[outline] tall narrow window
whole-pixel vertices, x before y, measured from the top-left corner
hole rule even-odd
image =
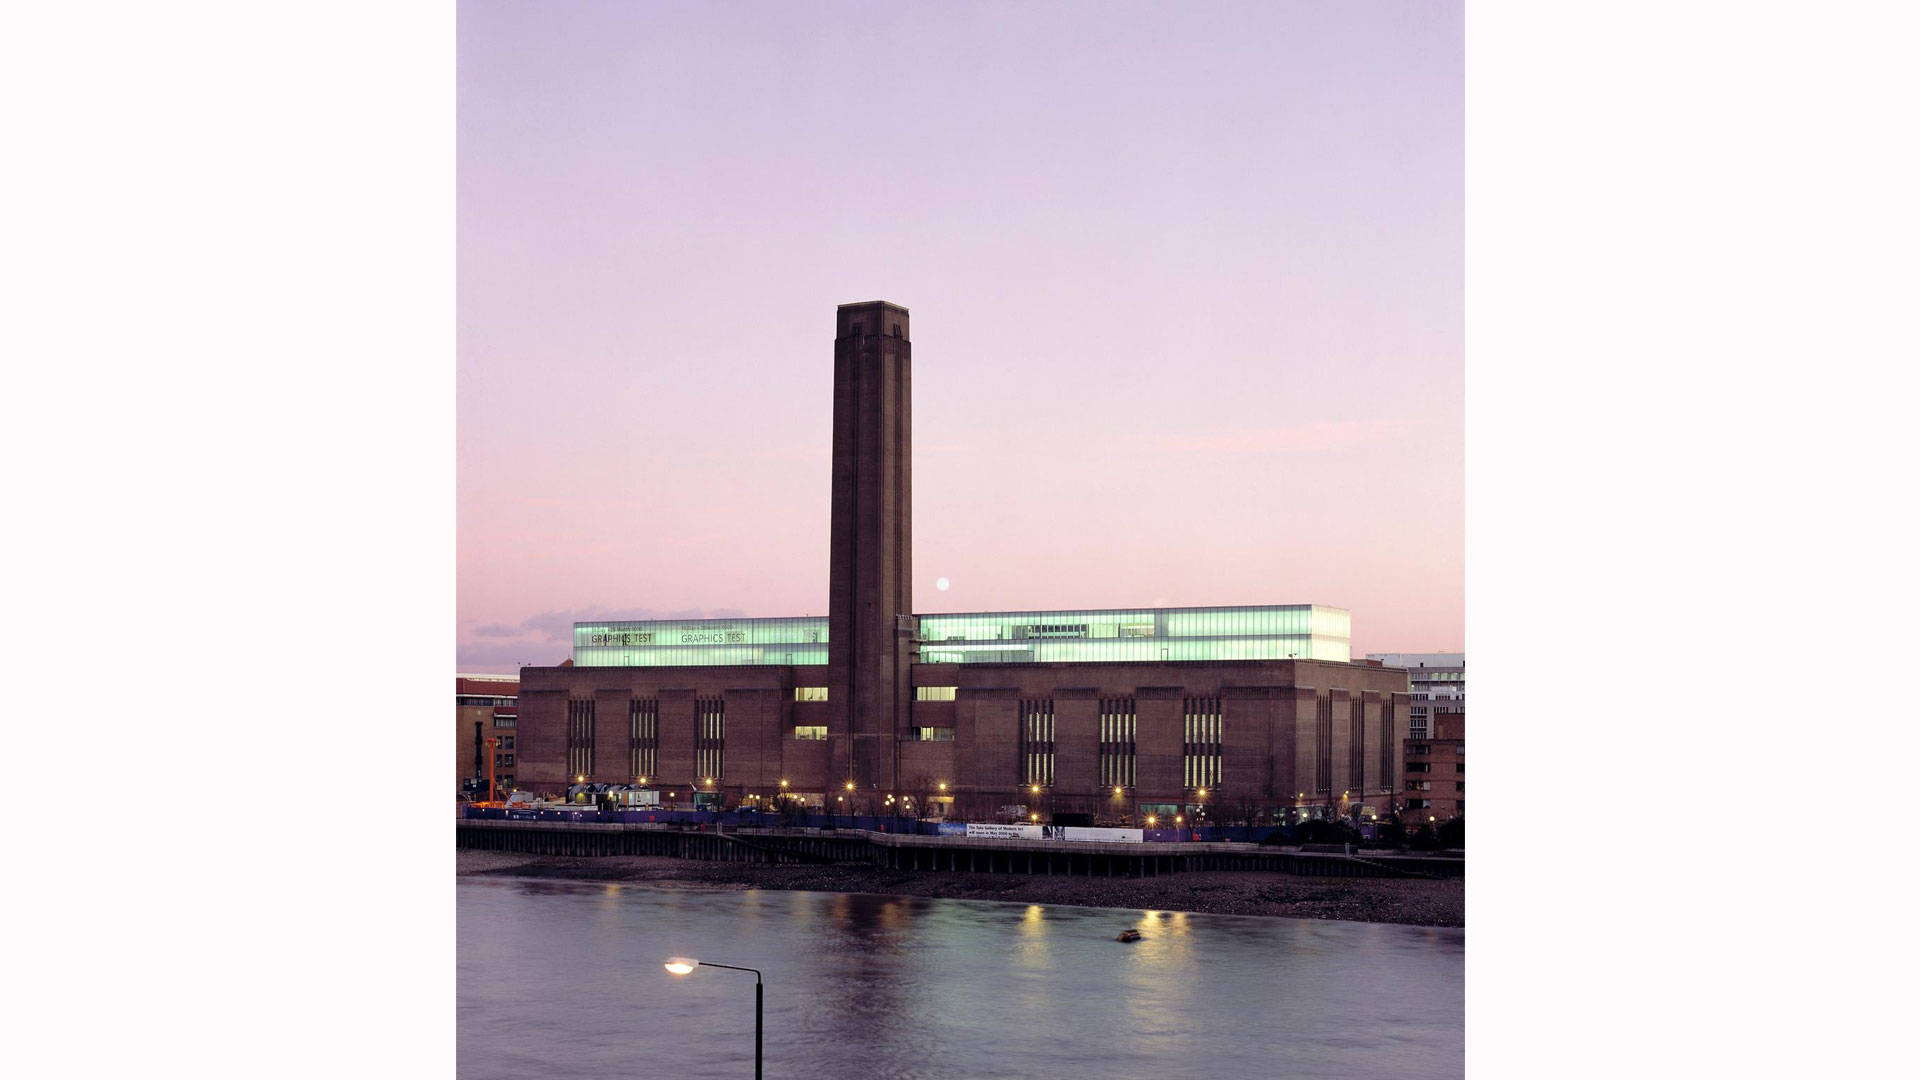
[[[1364,716],[1364,698],[1355,697],[1350,702],[1350,731],[1348,788],[1357,796],[1364,792],[1365,763]]]
[[[1219,697],[1201,697],[1183,699],[1183,750],[1185,786],[1190,789],[1218,787],[1222,762],[1222,720]]]
[[[1134,699],[1130,697],[1104,699],[1100,700],[1099,733],[1099,755],[1102,788],[1130,788],[1135,786],[1135,742],[1137,719]]]
[[[1019,702],[1020,760],[1020,776],[1023,785],[1052,785],[1054,773],[1054,724],[1053,703],[1051,699],[1024,699]]]
[[[630,703],[630,773],[635,778],[656,776],[657,770],[658,728],[658,702],[654,699],[632,699]]]
[[[1333,710],[1330,694],[1320,694],[1316,700],[1316,793],[1331,794],[1332,766],[1331,740],[1333,727]]]
[[[695,699],[696,725],[696,781],[724,778],[725,715],[724,698]]]
[[[568,771],[571,776],[592,776],[594,769],[593,755],[595,716],[595,701],[591,699],[569,699],[568,704],[568,732],[567,751]]]
[[[1397,742],[1395,706],[1392,696],[1383,697],[1381,713],[1381,731],[1379,747],[1379,764],[1376,785],[1389,789],[1393,781],[1393,749]]]

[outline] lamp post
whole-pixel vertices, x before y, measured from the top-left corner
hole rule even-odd
[[[681,976],[689,974],[698,967],[709,967],[753,973],[756,977],[754,1076],[758,1080],[762,1077],[763,985],[762,973],[757,969],[700,961],[692,958],[674,957],[665,962],[664,966],[672,975]]]

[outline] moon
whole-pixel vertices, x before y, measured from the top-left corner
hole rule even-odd
[[[945,577],[939,577],[935,584],[938,591],[947,591],[950,586],[949,580]]]

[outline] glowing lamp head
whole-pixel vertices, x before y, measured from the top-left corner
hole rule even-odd
[[[1149,827],[1153,827],[1156,824],[1157,820],[1156,816],[1149,814],[1146,819],[1146,822]]]
[[[665,968],[671,973],[678,975],[690,974],[698,965],[698,961],[692,958],[674,957],[665,962]]]
[[[1037,784],[1035,784],[1030,786],[1030,792],[1034,794],[1038,794],[1040,790],[1040,786]]]
[[[1207,790],[1203,787],[1197,790],[1198,797],[1204,798],[1207,794]]]
[[[1124,793],[1123,787],[1116,786],[1113,793],[1115,798],[1119,798],[1123,797]]]
[[[938,784],[939,790],[943,791],[947,790],[947,785],[944,781]]]
[[[850,780],[845,783],[845,790],[852,791],[855,787],[855,783]]]
[[[1033,813],[1029,815],[1031,820],[1032,821],[1037,823],[1039,819],[1039,815],[1037,813]]]

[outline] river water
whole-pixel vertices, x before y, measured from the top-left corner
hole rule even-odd
[[[672,955],[761,968],[765,973],[765,1076],[795,1078],[1163,1078],[1457,1077],[1463,1074],[1463,930],[886,896],[466,877],[458,879],[458,1076],[466,1080],[627,1077],[748,1077],[752,1076],[754,976],[707,968],[676,978],[661,966]],[[1128,926],[1142,930],[1142,942],[1119,944],[1113,936]]]

